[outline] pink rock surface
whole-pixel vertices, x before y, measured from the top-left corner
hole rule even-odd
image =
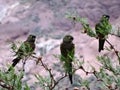
[[[8,63],[12,63],[12,59],[14,58],[12,53],[10,47],[11,42],[23,41],[27,38],[28,34],[33,33],[38,35],[36,43],[37,44],[41,43],[42,39],[48,37],[47,39],[50,40],[54,40],[57,35],[59,36],[56,42],[52,43],[56,45],[58,45],[51,50],[46,54],[43,57],[44,62],[51,68],[53,67],[53,64],[57,64],[61,62],[52,55],[56,54],[60,54],[59,45],[61,42],[62,37],[66,34],[70,34],[74,36],[74,41],[76,48],[76,57],[80,58],[84,57],[85,61],[84,68],[89,71],[90,69],[90,65],[94,66],[97,70],[99,69],[100,65],[96,59],[96,56],[101,55],[106,55],[106,54],[110,56],[114,59],[116,59],[115,55],[113,52],[109,53],[105,50],[100,53],[98,53],[98,40],[94,38],[92,38],[85,34],[81,33],[81,25],[77,23],[74,27],[71,22],[71,21],[65,18],[65,15],[66,11],[77,11],[77,12],[80,16],[87,17],[93,28],[95,24],[99,20],[100,16],[105,13],[109,14],[111,17],[111,22],[116,28],[119,27],[120,17],[119,19],[120,14],[119,10],[120,4],[120,0],[112,0],[114,1],[108,0],[73,0],[67,1],[67,4],[63,5],[64,4],[60,1],[51,0],[51,1],[44,0],[34,1],[31,0],[30,4],[29,2],[25,4],[21,4],[12,10],[10,8],[10,13],[1,21],[0,28],[0,44],[1,42],[0,49],[0,63],[4,68]],[[36,81],[35,76],[34,78],[33,74],[38,73],[45,75],[46,73],[40,65],[36,66],[34,61],[31,60],[27,62],[26,68],[26,72],[33,73],[29,75],[30,79],[28,82],[31,86],[35,80]],[[119,45],[120,41],[118,37],[112,36],[109,35],[108,40],[114,45],[116,49],[120,50],[120,46]],[[0,3],[5,4],[12,5],[14,2],[14,0],[0,0]],[[84,78],[86,78],[86,76],[84,72],[80,70],[79,70],[75,73]],[[59,73],[55,70],[54,72],[56,76],[54,77],[59,77]],[[20,62],[17,66],[17,68],[20,68],[22,63]],[[31,7],[28,8],[23,8],[27,5]],[[104,46],[109,46],[106,42]],[[43,43],[47,42],[47,40],[42,42]],[[28,77],[25,77],[25,81],[26,79]],[[46,1],[47,3],[44,2]]]

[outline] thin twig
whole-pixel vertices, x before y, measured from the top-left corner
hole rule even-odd
[[[120,38],[120,36],[119,36],[115,34],[111,33],[109,34],[117,37]]]
[[[42,61],[42,57],[40,57],[32,56],[32,57],[37,59],[37,63],[39,61],[46,71],[48,71],[51,79],[51,81],[50,85],[47,85],[47,87],[51,90],[53,90],[54,89],[56,85],[58,85],[59,82],[66,77],[67,77],[67,74],[63,75],[62,77],[57,80],[55,80],[54,75],[52,73],[51,69],[49,69],[47,65]]]
[[[51,83],[49,89],[52,90],[53,90],[58,83],[67,76],[66,74],[60,78],[60,79],[56,81],[54,78],[53,73],[52,75],[51,69],[48,68],[47,65],[44,64],[42,60],[40,60],[41,63],[44,68],[49,72],[51,79]]]
[[[86,74],[87,76],[87,74],[91,74],[95,71],[91,72],[89,72],[84,69],[83,66],[80,66],[80,67],[74,70],[73,73],[74,73],[78,70],[80,69],[84,71]]]
[[[110,42],[106,39],[106,41],[114,51],[118,58],[119,62],[120,65],[120,57],[118,53],[118,52]]]
[[[53,90],[58,83],[63,79],[68,76],[67,75],[66,73],[65,75],[60,78],[60,79],[56,81],[51,89],[52,90]]]
[[[46,70],[49,72],[51,79],[51,85],[50,85],[51,87],[53,83],[56,82],[53,75],[51,71],[52,70],[48,68],[47,65],[44,64],[42,60],[42,58],[40,61],[42,65],[45,69]]]
[[[2,80],[0,80],[0,86],[9,90],[14,90],[12,88],[14,87],[7,84],[4,84],[6,83]]]

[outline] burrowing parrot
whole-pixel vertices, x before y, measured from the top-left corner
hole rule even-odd
[[[110,16],[108,15],[102,15],[101,19],[100,19],[99,23],[97,23],[95,27],[97,38],[98,36],[99,42],[99,50],[97,51],[101,52],[101,50],[104,50],[104,45],[106,38],[110,32],[112,27],[111,26],[110,22],[109,21]]]
[[[66,72],[69,76],[69,77],[71,84],[73,83],[72,78],[72,62],[74,58],[74,54],[75,50],[74,52],[75,48],[75,47],[72,41],[73,41],[74,38],[70,35],[66,35],[63,39],[63,41],[60,46],[61,54],[61,59],[64,63],[64,65]]]
[[[16,53],[16,57],[17,56],[12,62],[13,62],[9,69],[7,70],[10,71],[11,69],[11,67],[15,67],[16,65],[20,60],[26,58],[24,57],[29,57],[32,53],[33,55],[33,52],[35,48],[35,42],[36,36],[32,35],[29,35],[26,41],[23,42],[22,45],[21,45]]]

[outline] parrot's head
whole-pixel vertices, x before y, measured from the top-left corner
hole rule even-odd
[[[70,35],[66,35],[63,39],[63,42],[66,43],[71,43],[72,42],[74,38]]]
[[[27,41],[31,42],[35,42],[36,36],[34,35],[29,35],[27,39]]]
[[[104,14],[103,16],[102,14],[101,21],[103,21],[105,20],[109,21],[110,17],[109,15]]]

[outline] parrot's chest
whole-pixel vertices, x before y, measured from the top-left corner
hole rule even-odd
[[[68,44],[66,45],[67,44],[63,45],[63,49],[67,51],[71,51],[73,48],[72,44]]]

